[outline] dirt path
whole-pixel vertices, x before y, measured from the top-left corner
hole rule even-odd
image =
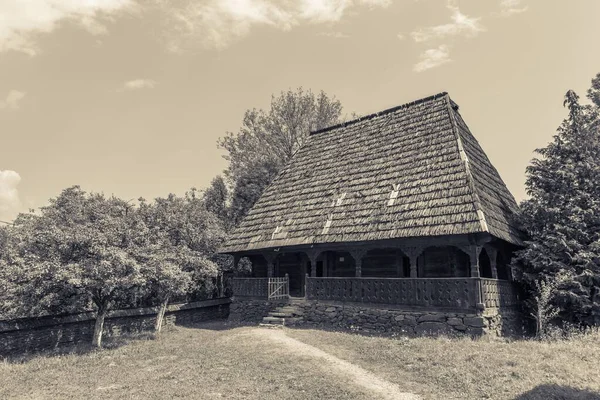
[[[399,387],[395,384],[380,378],[372,373],[358,366],[334,356],[313,346],[307,344],[293,338],[287,336],[283,330],[267,329],[263,328],[253,330],[252,333],[269,339],[274,342],[284,345],[292,351],[305,356],[310,356],[327,362],[333,367],[331,371],[345,377],[351,377],[354,383],[365,388],[370,391],[379,395],[382,399],[399,400],[417,400],[422,398],[420,396],[410,393],[402,392]]]

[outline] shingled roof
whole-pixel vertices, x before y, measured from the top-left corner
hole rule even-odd
[[[309,244],[366,241],[398,238],[466,234],[485,232],[511,243],[520,244],[520,233],[511,219],[517,209],[517,203],[458,112],[458,107],[445,92],[312,133],[306,142],[266,190],[220,251],[230,253],[268,248]]]

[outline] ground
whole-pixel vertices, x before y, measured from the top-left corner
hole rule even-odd
[[[205,399],[443,399],[600,399],[600,335],[596,334],[574,340],[543,343],[529,340],[514,341],[431,338],[387,338],[309,329],[275,329],[233,326],[221,322],[201,324],[195,327],[178,327],[156,339],[139,339],[113,344],[114,348],[81,354],[41,355],[0,362],[0,399],[82,399],[151,399],[180,398]]]

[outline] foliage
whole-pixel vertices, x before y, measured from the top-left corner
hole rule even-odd
[[[215,254],[225,235],[223,227],[217,216],[208,210],[204,200],[197,196],[196,190],[191,190],[181,197],[171,194],[165,198],[157,198],[152,205],[141,199],[139,212],[150,233],[150,243],[144,250],[143,257],[145,266],[144,272],[147,282],[147,291],[157,302],[162,304],[175,296],[187,295],[188,299],[211,297],[209,292],[212,292],[212,279],[216,278],[219,268],[216,262]]]
[[[551,302],[559,308],[561,317],[566,321],[580,325],[600,325],[600,212],[600,139],[599,108],[597,104],[581,105],[578,97],[572,90],[565,95],[565,104],[570,114],[561,125],[552,142],[546,147],[535,151],[541,156],[533,160],[527,171],[526,187],[530,198],[522,202],[520,220],[529,237],[524,249],[518,252],[514,263],[522,268],[521,280],[534,296],[539,296],[541,282],[548,281],[560,273],[570,273],[573,277],[567,282],[563,282]],[[592,88],[588,94],[592,100],[596,101],[597,88]],[[597,87],[600,83],[600,78],[596,77],[593,84]]]
[[[224,173],[233,189],[229,217],[232,225],[237,225],[257,200],[267,185],[271,182],[286,163],[302,145],[311,131],[333,125],[339,121],[342,110],[341,104],[335,97],[331,97],[322,91],[318,94],[300,88],[295,91],[289,90],[272,97],[269,111],[253,109],[246,111],[241,128],[237,134],[230,133],[219,140],[219,147],[227,151],[225,158],[230,162]]]
[[[539,280],[533,282],[534,288],[534,293],[527,301],[528,308],[531,310],[531,315],[536,322],[536,337],[541,338],[547,337],[552,329],[550,323],[554,321],[560,314],[560,308],[555,305],[555,298],[563,287],[569,285],[574,278],[570,272],[561,271],[554,276],[545,276]]]

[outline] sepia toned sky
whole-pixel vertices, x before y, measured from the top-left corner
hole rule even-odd
[[[524,171],[536,148],[546,145],[565,115],[561,100],[568,89],[577,90],[583,98],[592,77],[600,70],[600,54],[598,50],[600,0],[512,0],[150,0],[2,0],[0,4],[0,220],[11,220],[18,212],[43,205],[64,188],[78,183],[86,190],[113,194],[125,199],[152,198],[173,192],[179,194],[192,187],[203,189],[226,165],[215,142],[228,131],[237,131],[246,108],[267,108],[271,94],[299,86],[337,96],[347,113],[368,114],[446,90],[518,201],[525,198]]]

